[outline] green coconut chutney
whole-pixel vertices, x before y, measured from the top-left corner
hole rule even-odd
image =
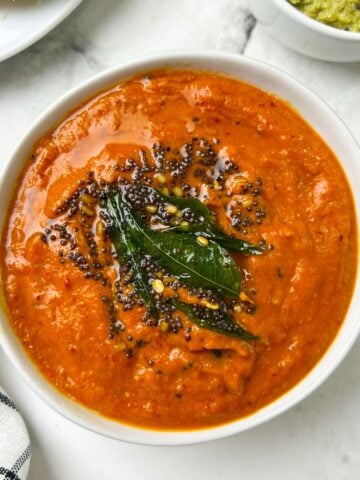
[[[360,32],[360,0],[287,0],[308,16],[316,20],[336,28],[356,32]]]

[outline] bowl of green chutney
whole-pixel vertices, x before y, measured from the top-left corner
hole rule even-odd
[[[308,56],[327,61],[342,62],[353,62],[360,61],[360,0],[248,0],[249,8],[261,24],[268,30],[271,35],[288,47]]]

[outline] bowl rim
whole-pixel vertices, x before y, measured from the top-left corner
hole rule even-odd
[[[353,42],[360,42],[360,32],[354,32],[342,30],[331,26],[314,19],[299,10],[296,6],[289,3],[288,0],[272,0],[277,6],[277,7],[294,20],[306,27],[328,37],[330,37]]]
[[[5,308],[0,310],[0,344],[9,359],[28,386],[54,410],[72,422],[102,435],[131,443],[156,446],[170,446],[202,443],[236,434],[266,422],[289,409],[306,397],[328,378],[349,351],[360,332],[360,321],[351,327],[348,320],[350,310],[355,319],[355,310],[360,311],[360,273],[358,267],[352,299],[342,325],[336,337],[323,356],[308,374],[291,389],[272,402],[246,417],[228,423],[207,428],[191,430],[162,430],[150,429],[114,421],[92,412],[86,407],[69,399],[49,383],[37,369],[35,365],[22,348],[20,342],[12,328]],[[280,69],[263,62],[238,54],[210,50],[188,51],[176,50],[141,56],[131,61],[119,64],[96,75],[76,86],[61,96],[44,111],[22,137],[0,173],[0,191],[6,190],[7,178],[10,174],[13,164],[17,162],[23,167],[26,158],[23,153],[28,152],[38,138],[39,128],[44,135],[44,124],[49,128],[48,118],[55,116],[56,120],[50,123],[50,128],[59,123],[63,117],[62,109],[70,102],[75,108],[113,84],[113,76],[119,82],[136,74],[163,67],[178,69],[187,66],[194,70],[214,72],[241,80],[241,75],[225,73],[225,68],[222,63],[259,72],[269,79],[276,79],[290,85],[291,89],[299,94],[321,111],[328,113],[340,136],[349,143],[351,149],[358,156],[360,152],[359,147],[351,133],[335,112],[316,94],[302,83]],[[360,207],[360,192],[352,188],[355,205]],[[210,64],[206,67],[195,67],[193,64]],[[253,85],[264,90],[255,79]],[[346,174],[345,165],[339,160]],[[219,62],[219,68],[212,65]],[[348,174],[349,185],[353,187]],[[86,417],[91,414],[91,419]],[[271,92],[270,88],[265,90]]]

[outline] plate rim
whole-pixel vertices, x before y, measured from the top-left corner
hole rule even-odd
[[[57,16],[53,18],[42,28],[38,30],[32,35],[24,41],[3,53],[2,54],[0,50],[0,63],[14,56],[28,48],[32,45],[37,42],[45,36],[57,26],[66,18],[81,4],[83,0],[69,0],[69,1]]]

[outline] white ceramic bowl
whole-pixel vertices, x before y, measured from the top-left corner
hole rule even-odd
[[[153,55],[114,68],[95,77],[63,96],[43,114],[23,138],[9,160],[0,180],[0,226],[4,221],[9,199],[25,160],[35,141],[79,104],[106,87],[138,73],[161,67],[192,69],[216,72],[250,83],[275,94],[291,103],[331,147],[341,161],[353,190],[357,211],[360,211],[360,151],[355,141],[343,123],[336,115],[322,100],[300,83],[281,71],[260,62],[241,56],[227,53],[202,51],[188,53],[182,52]],[[0,313],[0,338],[1,344],[7,355],[22,377],[42,398],[45,402],[68,419],[91,430],[110,437],[130,442],[154,445],[172,445],[196,443],[220,438],[240,432],[260,424],[274,417],[299,402],[323,382],[344,357],[357,337],[360,327],[359,315],[360,309],[360,284],[358,276],[352,302],[341,330],[330,348],[318,364],[302,381],[276,401],[247,417],[218,427],[192,431],[160,431],[138,428],[115,422],[105,418],[72,401],[61,394],[42,377],[27,356],[9,324],[4,307]]]
[[[248,6],[257,19],[274,37],[285,45],[295,50],[308,56],[328,61],[345,62],[351,62],[360,61],[360,33],[344,31],[324,24],[309,17],[297,9],[286,0],[248,0]]]

